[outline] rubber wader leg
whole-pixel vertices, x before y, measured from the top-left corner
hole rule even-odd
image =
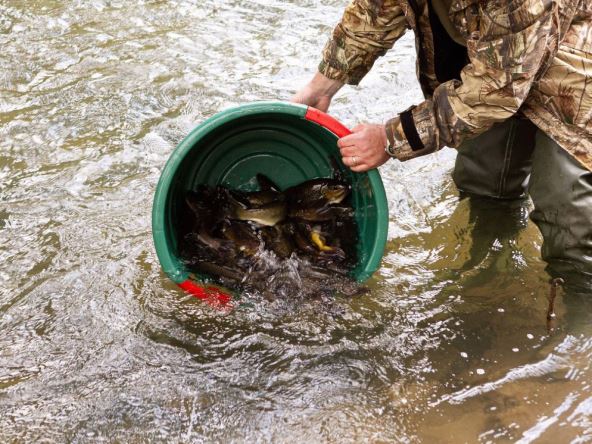
[[[511,199],[525,197],[528,184],[528,177],[530,173],[532,153],[535,145],[535,136],[537,129],[529,120],[513,117],[501,123],[496,124],[489,130],[473,139],[466,141],[459,147],[454,171],[452,177],[459,191],[473,195],[483,196],[501,199]]]
[[[530,217],[537,225],[543,235],[542,258],[555,270],[573,271],[592,278],[592,174],[542,131],[536,133],[536,147],[533,157],[532,172],[529,189],[535,207]],[[566,276],[566,282],[570,277]]]

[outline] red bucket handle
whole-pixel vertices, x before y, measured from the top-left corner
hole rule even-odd
[[[350,130],[340,122],[328,114],[321,111],[315,108],[309,106],[306,113],[304,117],[307,120],[314,122],[327,129],[333,133],[340,138],[345,136],[351,134]]]

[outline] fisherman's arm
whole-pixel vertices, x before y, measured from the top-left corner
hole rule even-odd
[[[516,113],[526,98],[555,38],[553,2],[542,2],[535,0],[507,1],[500,2],[489,2],[482,13],[479,37],[468,41],[467,46],[471,62],[461,71],[461,81],[450,81],[438,86],[432,98],[390,120],[385,125],[388,138],[393,148],[392,155],[400,160],[406,160],[432,152],[444,146],[458,147],[463,140],[479,135],[496,123],[507,119]]]
[[[331,38],[324,47],[322,60],[319,66],[319,71],[308,84],[294,95],[292,101],[313,106],[326,112],[333,96],[344,84],[358,84],[371,68],[377,58],[385,54],[405,31],[407,27],[407,22],[397,0],[354,0],[347,7],[340,22],[335,28]]]

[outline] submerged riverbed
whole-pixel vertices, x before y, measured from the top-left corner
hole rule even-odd
[[[391,162],[381,169],[390,203],[389,240],[382,267],[369,284],[371,292],[360,297],[318,301],[280,298],[270,301],[256,298],[230,314],[221,313],[180,292],[160,270],[151,240],[150,213],[153,194],[162,168],[173,148],[198,122],[228,107],[259,99],[286,99],[313,74],[321,49],[346,2],[309,0],[161,0],[128,2],[113,0],[7,0],[0,2],[0,318],[0,442],[566,442],[583,443],[592,441],[592,297],[569,294],[558,297],[556,326],[549,332],[545,321],[549,278],[539,254],[541,235],[527,217],[529,202],[508,208],[460,199],[450,177],[456,153],[450,149],[403,164]],[[351,127],[359,121],[383,121],[422,98],[415,80],[413,39],[407,34],[358,87],[345,89],[336,99],[331,113]]]

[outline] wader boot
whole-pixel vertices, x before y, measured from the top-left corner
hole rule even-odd
[[[536,135],[536,146],[533,156],[533,161],[529,192],[535,206],[530,218],[537,224],[543,236],[542,257],[550,265],[550,273],[562,276],[568,284],[578,281],[581,286],[587,286],[592,296],[592,232],[592,174],[548,136],[539,130]]]
[[[509,200],[517,200],[529,193],[535,205],[531,217],[543,235],[542,257],[549,265],[551,275],[561,275],[569,283],[581,282],[580,286],[592,282],[592,173],[582,166],[555,142],[526,119],[515,117],[494,126],[489,131],[461,145],[458,151],[453,178],[461,194]]]
[[[488,131],[473,139],[466,141],[459,147],[453,177],[454,182],[461,193],[467,193],[471,195],[501,199],[513,199],[526,197],[531,166],[531,159],[535,144],[535,136],[538,129],[529,120],[513,117],[504,122],[496,124]]]

